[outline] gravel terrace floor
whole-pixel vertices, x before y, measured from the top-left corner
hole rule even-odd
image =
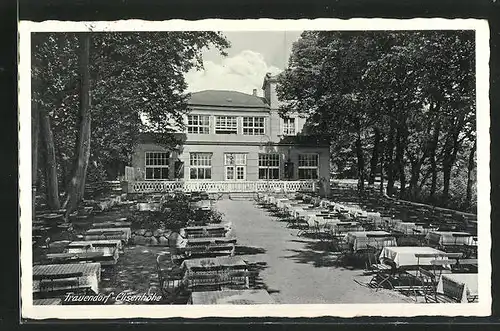
[[[257,207],[253,201],[243,200],[226,200],[218,200],[215,206],[223,214],[226,221],[232,222],[233,232],[238,239],[238,245],[254,247],[262,249],[264,253],[248,256],[248,259],[266,261],[268,266],[259,273],[276,303],[287,304],[383,303],[411,303],[413,300],[397,292],[385,289],[375,290],[356,283],[354,279],[363,284],[369,282],[370,276],[362,276],[363,271],[359,269],[349,269],[338,267],[335,263],[336,258],[335,254],[321,249],[317,240],[309,239],[296,236],[298,230],[286,228],[285,223],[278,222],[261,209]]]

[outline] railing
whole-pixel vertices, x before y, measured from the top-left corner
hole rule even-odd
[[[266,192],[270,191],[281,192],[287,192],[308,191],[312,192],[316,190],[316,185],[315,181],[229,181],[188,181],[184,182],[178,181],[129,181],[127,186],[129,193],[144,193],[165,192],[177,190],[181,190],[185,192],[193,192],[223,193],[246,192]]]

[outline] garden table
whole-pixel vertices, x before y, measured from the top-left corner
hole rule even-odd
[[[290,199],[286,198],[279,198],[281,199],[276,199],[276,206],[279,208],[284,208],[284,204],[291,201]]]
[[[35,299],[33,300],[33,304],[34,306],[41,305],[60,305],[62,304],[62,300],[59,298],[48,298],[44,299]]]
[[[189,238],[212,237],[223,237],[227,234],[228,230],[225,225],[209,225],[205,226],[194,226],[182,228],[180,230],[180,235],[185,238]]]
[[[69,243],[67,247],[69,253],[70,252],[76,251],[79,249],[81,250],[90,245],[92,249],[98,250],[102,250],[104,251],[109,250],[113,251],[114,249],[118,249],[118,251],[123,251],[122,241],[116,239],[114,240],[100,240],[78,241],[74,241]]]
[[[224,283],[228,281],[231,273],[233,274],[233,279],[245,287],[248,287],[249,281],[247,270],[247,264],[240,257],[217,257],[213,258],[201,258],[184,260],[180,268],[185,271],[184,280],[190,288],[212,286],[220,287]]]
[[[60,276],[62,280],[66,274],[69,277],[76,273],[83,273],[79,280],[79,285],[83,287],[89,286],[91,290],[97,294],[101,271],[101,265],[98,263],[75,263],[73,264],[59,264],[37,265],[33,265],[33,275],[35,279],[33,281],[33,292],[36,293],[40,292],[40,286],[41,280],[39,278],[55,276]],[[63,285],[59,286],[57,282],[54,283],[53,291],[71,289]]]
[[[336,218],[329,218],[329,216],[326,218],[322,216],[314,215],[309,217],[307,221],[310,227],[319,226],[325,226],[333,228],[335,224],[340,223],[346,223]]]
[[[129,227],[131,226],[131,222],[121,221],[114,221],[110,222],[93,223],[91,228],[124,228]]]
[[[432,266],[431,261],[438,259],[449,260],[445,252],[430,247],[408,246],[384,247],[380,255],[380,260],[387,258],[391,260],[395,263],[398,268],[403,267],[426,266]],[[426,255],[426,257],[419,257],[419,255]]]
[[[443,274],[440,278],[437,287],[436,291],[445,295],[454,297],[448,293],[455,293],[458,291],[463,291],[459,297],[461,303],[473,302],[477,300],[478,296],[478,274]]]
[[[186,246],[206,246],[218,244],[235,244],[237,240],[236,238],[220,237],[208,237],[204,238],[190,238],[186,240]]]
[[[404,234],[414,234],[414,229],[419,231],[423,233],[424,229],[422,225],[417,225],[416,223],[412,222],[396,222],[398,223],[394,224],[393,230],[401,232]]]
[[[253,288],[248,290],[231,290],[215,291],[193,292],[189,301],[189,304],[198,305],[214,305],[218,304],[229,305],[262,304],[274,304],[275,302],[266,290],[262,289],[254,290]]]
[[[348,232],[345,237],[346,242],[352,245],[354,253],[359,250],[368,248],[368,245],[373,247],[380,248],[392,246],[397,246],[396,239],[390,233],[383,231],[355,231],[351,232]]]
[[[353,232],[363,232],[363,228],[359,223],[354,221],[352,223],[351,221],[347,222],[343,221],[332,223],[334,231],[340,234],[344,233]]]
[[[103,265],[112,265],[116,264],[118,257],[118,252],[115,250],[111,252],[93,250],[89,251],[69,252],[61,253],[47,254],[46,257],[52,264],[60,263],[65,264],[73,262],[78,263],[97,262]]]
[[[475,240],[474,241],[474,236],[469,233],[465,232],[443,231],[431,231],[426,235],[426,239],[429,243],[436,244],[443,246],[466,245],[471,246],[477,244]]]
[[[218,257],[214,258],[201,258],[185,260],[180,266],[187,271],[191,271],[196,270],[200,271],[203,270],[211,270],[223,268],[228,268],[245,269],[247,265],[241,258],[237,257]]]
[[[86,231],[85,236],[85,240],[93,240],[97,239],[102,236],[106,237],[106,239],[121,239],[125,241],[129,240],[131,236],[131,229],[128,227],[124,227],[118,228],[106,228],[90,229]]]

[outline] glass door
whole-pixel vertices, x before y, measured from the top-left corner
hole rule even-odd
[[[242,181],[246,180],[246,158],[247,154],[243,153],[224,153],[225,177],[226,180],[237,180]]]

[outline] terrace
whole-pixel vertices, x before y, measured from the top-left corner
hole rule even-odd
[[[41,304],[71,304],[64,300],[66,292],[88,291],[105,296],[113,292],[132,297],[148,293],[150,301],[136,301],[113,297],[105,304],[205,304],[229,303],[238,304],[279,303],[286,304],[339,303],[477,302],[477,238],[472,220],[466,221],[462,215],[401,203],[374,196],[360,199],[348,187],[335,188],[329,200],[311,194],[278,192],[257,194],[255,199],[231,199],[207,200],[207,194],[187,193],[134,194],[132,198],[111,196],[106,200],[91,202],[70,217],[69,224],[62,227],[57,213],[39,215],[34,234],[35,302]],[[417,285],[425,280],[427,286]]]

